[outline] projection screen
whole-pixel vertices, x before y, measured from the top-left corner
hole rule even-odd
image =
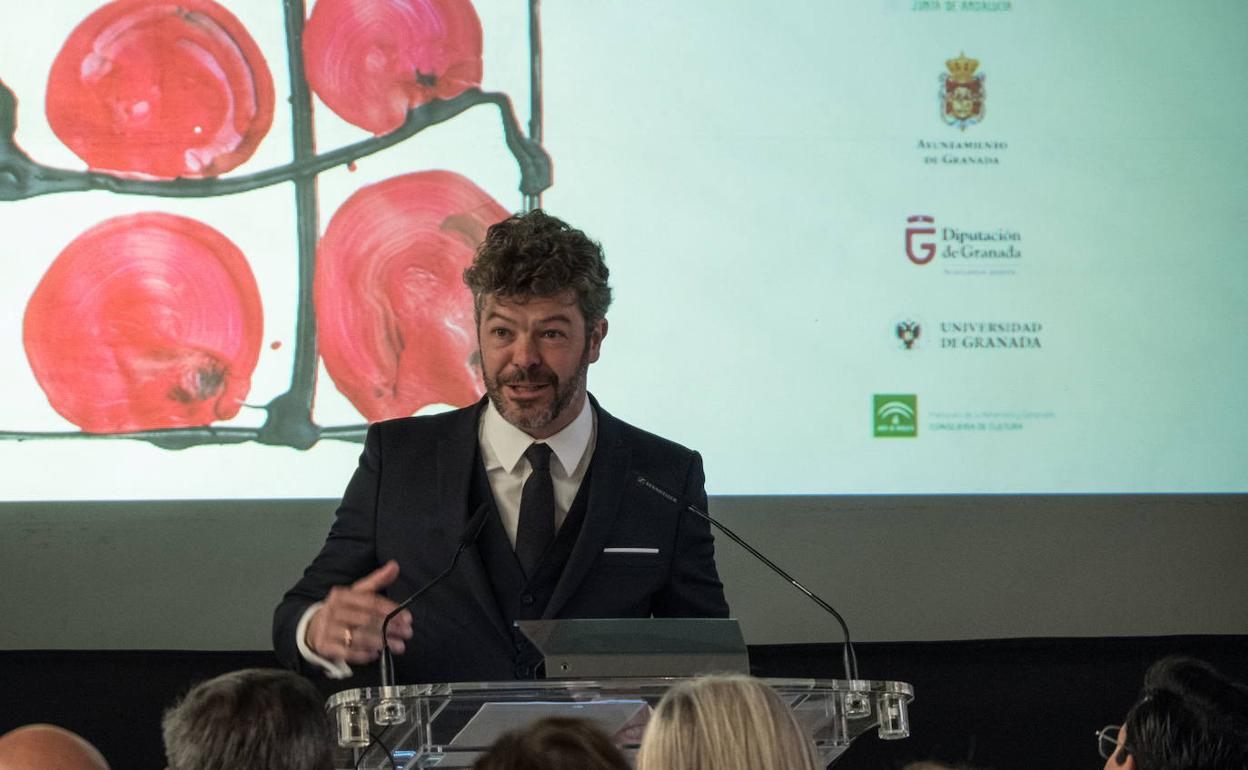
[[[1248,221],[1248,53],[1240,40],[1248,15],[1242,3],[1041,3],[1024,0],[871,0],[867,2],[559,2],[309,3],[307,28],[280,2],[59,2],[5,10],[0,30],[0,314],[0,465],[6,502],[70,501],[107,514],[107,501],[145,501],[146,510],[181,510],[160,501],[329,500],[342,494],[368,421],[464,406],[480,397],[471,302],[458,277],[488,224],[538,204],[602,241],[616,292],[601,360],[589,369],[589,388],[613,414],[703,452],[711,495],[756,498],[746,509],[778,510],[787,496],[1182,494],[1248,493],[1245,312],[1248,284],[1243,238]]]
[[[523,2],[478,2],[480,90],[510,97],[517,128],[529,134],[536,86],[551,187],[530,198],[602,240],[618,296],[603,359],[591,372],[591,388],[612,411],[702,450],[713,494],[1239,492],[1248,490],[1247,417],[1238,407],[1248,343],[1234,331],[1244,317],[1245,58],[1225,4],[1131,10],[1010,2],[548,4],[533,30]],[[286,33],[280,3],[234,3],[214,34],[249,38],[221,53],[138,13],[65,2],[4,26],[0,77],[16,96],[16,143],[34,167],[65,171],[28,183],[10,175],[0,217],[4,233],[2,462],[10,500],[335,497],[366,420],[460,406],[476,399],[481,386],[450,381],[474,342],[456,264],[427,286],[406,286],[403,270],[436,272],[421,256],[375,257],[378,249],[420,251],[419,237],[393,243],[356,237],[385,218],[398,218],[392,240],[433,216],[442,234],[472,205],[474,237],[489,220],[527,205],[518,188],[522,161],[507,150],[500,111],[488,102],[464,110],[388,147],[323,170],[310,185],[312,201],[302,214],[290,180],[221,195],[211,187],[222,155],[263,128],[255,116],[246,129],[210,122],[260,99],[261,85],[235,83],[229,66],[248,66],[251,81],[271,76],[270,123],[251,155],[219,178],[231,179],[283,167],[297,152],[324,153],[398,130],[350,82],[366,59],[367,22],[335,38],[312,26],[303,40],[309,76],[324,80],[311,107],[314,144],[294,148]],[[188,221],[235,245],[243,270],[255,277],[249,297],[225,297],[205,272],[215,268],[187,264],[169,222]],[[319,235],[341,218],[355,228],[315,270],[319,312],[295,328],[312,297],[299,295],[301,215]],[[195,67],[222,68],[224,81],[196,85],[216,110],[194,108],[172,80],[202,75]],[[294,376],[297,357],[316,353],[315,329],[334,346],[338,371],[306,366]],[[361,411],[344,393],[383,388],[423,391]],[[383,272],[371,285],[327,276],[326,260]],[[477,89],[447,73],[422,99],[460,97]],[[141,195],[84,176],[150,183]],[[169,414],[163,402],[212,402],[192,413]],[[346,305],[389,304],[375,320]],[[413,210],[380,203],[386,185]],[[402,319],[404,301],[438,306]],[[139,85],[144,66],[175,70]],[[447,185],[420,186],[431,173],[449,172]],[[467,248],[423,258],[463,260]]]

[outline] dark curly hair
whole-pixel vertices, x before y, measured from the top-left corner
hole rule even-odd
[[[611,290],[608,284],[609,271],[604,262],[601,246],[579,230],[539,209],[516,215],[490,226],[473,262],[462,276],[472,293],[478,320],[487,294],[518,299],[550,296],[573,290],[586,324],[592,324],[604,318],[611,301]]]
[[[1229,679],[1205,662],[1191,658],[1172,657],[1159,660],[1147,672],[1141,697],[1125,719],[1127,751],[1134,756],[1138,770],[1242,770],[1248,766],[1248,687]]]

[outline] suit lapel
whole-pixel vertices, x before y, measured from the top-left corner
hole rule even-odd
[[[554,618],[587,575],[607,542],[617,517],[630,466],[631,450],[624,444],[619,421],[600,408],[596,400],[590,395],[591,406],[595,409],[598,421],[588,499],[583,527],[543,614],[543,618]]]
[[[452,431],[439,438],[437,452],[438,503],[441,515],[452,517],[446,531],[453,533],[454,547],[458,547],[468,519],[474,512],[464,510],[470,498],[469,494],[478,448],[478,429],[481,411],[485,403],[483,398],[474,409],[465,410],[461,420]],[[510,641],[510,632],[500,612],[476,545],[463,550],[458,569],[481,609],[504,638]]]

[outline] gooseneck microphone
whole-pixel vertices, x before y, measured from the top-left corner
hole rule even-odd
[[[393,618],[409,606],[419,597],[439,583],[453,571],[462,552],[477,540],[492,509],[489,503],[482,503],[468,520],[463,534],[451,561],[447,568],[403,601],[384,618],[381,629],[382,647],[380,658],[380,686],[391,687],[395,685],[392,658],[388,643],[388,627]]]
[[[727,527],[712,517],[707,512],[675,495],[637,473],[636,483],[677,506],[683,505],[685,510],[692,513],[705,520],[773,571],[835,618],[839,624],[843,634],[842,661],[846,679],[853,680],[858,679],[857,659],[853,649],[848,627],[842,616],[830,605],[804,586],[798,581]]]

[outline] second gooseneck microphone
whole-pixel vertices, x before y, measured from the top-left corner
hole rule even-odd
[[[392,658],[388,643],[388,627],[393,618],[409,606],[419,597],[439,583],[453,571],[462,552],[477,540],[492,509],[489,503],[482,503],[469,519],[457,548],[448,567],[418,590],[409,596],[385,617],[381,626],[382,646],[380,660],[380,686],[389,687],[395,685]]]
[[[844,619],[832,606],[809,590],[798,581],[727,527],[712,517],[698,506],[685,502],[679,497],[642,476],[637,474],[636,483],[677,506],[683,505],[685,510],[705,520],[776,573],[834,617],[839,624],[843,634],[842,661],[846,680],[858,680],[857,660],[853,649],[848,627]]]

